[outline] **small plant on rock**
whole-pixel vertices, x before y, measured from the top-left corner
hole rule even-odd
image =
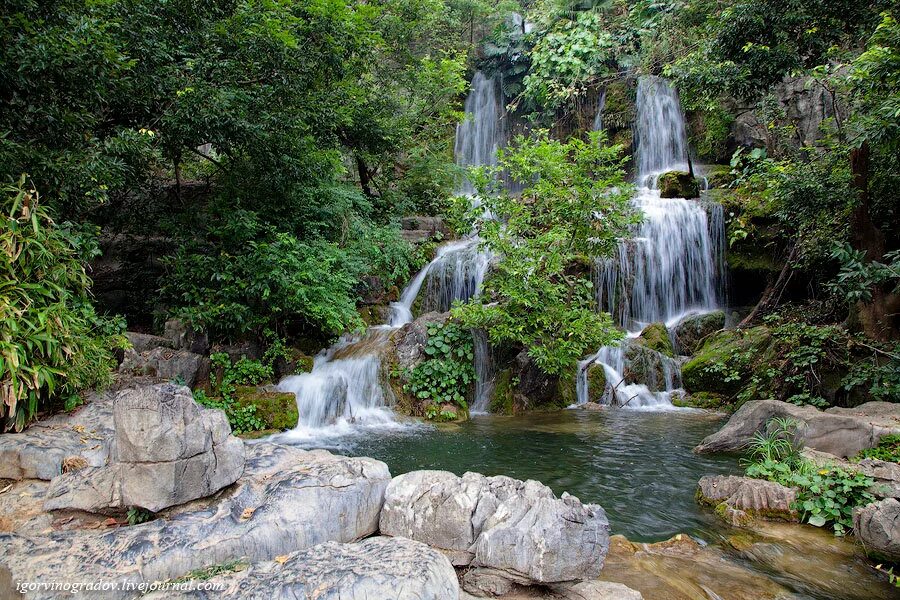
[[[464,409],[468,407],[466,397],[475,377],[473,344],[471,334],[454,322],[442,323],[433,323],[428,325],[428,339],[424,351],[428,358],[409,371],[405,390],[414,395],[417,399],[428,402],[425,408],[425,417],[434,420],[451,420],[456,418],[457,414],[440,407],[446,404],[454,405]]]

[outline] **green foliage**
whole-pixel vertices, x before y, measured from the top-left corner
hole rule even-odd
[[[129,525],[135,525],[147,522],[154,518],[154,514],[148,510],[138,507],[132,507],[127,510],[126,518]]]
[[[111,350],[126,343],[121,333],[123,321],[102,318],[95,313],[90,298],[91,283],[80,260],[79,251],[84,249],[74,242],[72,232],[55,224],[40,201],[38,192],[26,187],[24,175],[16,185],[4,186],[2,190],[2,226],[0,230],[0,379],[0,429],[22,430],[49,401],[63,400],[68,409],[77,405],[80,390],[109,383],[114,364]]]
[[[248,333],[260,333],[266,329],[283,330],[291,322],[322,329],[335,334],[362,326],[356,310],[353,290],[356,278],[346,252],[334,244],[322,241],[306,244],[291,235],[261,224],[253,214],[233,213],[220,225],[209,228],[211,240],[207,243],[197,241],[184,244],[166,261],[170,271],[163,283],[161,295],[172,307],[172,311],[199,330],[206,330],[219,337],[235,337]]]
[[[477,300],[455,308],[452,313],[467,327],[486,330],[492,343],[521,343],[543,371],[555,375],[571,368],[592,349],[615,342],[621,336],[613,327],[609,315],[596,313],[590,274],[578,270],[579,259],[585,256],[599,257],[608,254],[636,220],[629,203],[630,189],[624,182],[620,146],[607,146],[601,132],[594,132],[587,141],[574,138],[565,143],[554,140],[539,132],[533,139],[517,138],[510,149],[500,152],[498,169],[476,171],[472,176],[483,202],[481,208],[469,211],[469,221],[490,251],[503,257],[485,284],[484,292]],[[519,196],[497,189],[496,176],[502,169],[525,188]],[[485,209],[500,219],[486,218]]]
[[[801,514],[802,520],[818,528],[830,523],[835,535],[841,536],[853,530],[852,509],[871,503],[875,498],[866,490],[873,484],[873,480],[861,474],[831,467],[817,468],[799,454],[800,447],[796,440],[796,423],[789,419],[775,419],[768,421],[765,433],[757,433],[750,446],[746,476],[771,480],[786,486],[798,488],[798,496],[793,508]]]
[[[857,458],[862,459],[875,459],[890,462],[900,463],[900,435],[896,434],[890,434],[881,437],[878,444],[875,448],[864,449],[859,453]]]
[[[842,296],[851,304],[858,302],[870,302],[872,298],[872,289],[881,286],[886,286],[894,293],[900,293],[900,249],[885,254],[883,261],[866,261],[865,252],[853,249],[849,244],[837,244],[832,252],[832,258],[840,262],[840,269],[835,281],[829,286],[833,291]]]
[[[548,31],[544,32],[530,52],[531,67],[528,75],[524,79],[524,95],[538,106],[553,109],[566,104],[586,92],[588,86],[611,71],[610,64],[615,65],[612,51],[616,45],[613,36],[602,28],[602,17],[597,12],[578,12],[571,18],[559,19]]]
[[[194,399],[203,406],[224,410],[234,434],[248,433],[265,429],[265,423],[257,413],[257,408],[254,404],[240,405],[236,397],[237,386],[256,385],[271,379],[273,375],[272,362],[277,356],[276,352],[267,354],[267,363],[243,357],[233,364],[226,353],[215,353],[210,356],[213,369],[210,379],[211,391],[214,397],[209,397],[204,390],[194,390]]]
[[[451,420],[456,418],[456,413],[440,408],[445,404],[452,404],[467,409],[466,398],[475,379],[473,343],[471,333],[453,322],[442,323],[432,323],[427,326],[428,337],[424,351],[428,358],[415,366],[407,375],[406,390],[420,400],[429,402],[424,411],[427,418],[435,420]]]
[[[870,39],[867,49],[853,61],[849,79],[856,97],[860,105],[858,123],[862,136],[874,143],[883,143],[895,150],[900,139],[900,28],[894,15],[885,11],[881,16],[881,21]]]

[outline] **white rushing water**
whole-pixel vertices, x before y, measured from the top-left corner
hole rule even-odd
[[[724,223],[721,206],[705,206],[699,201],[679,198],[663,199],[656,186],[660,174],[673,170],[689,171],[688,149],[684,118],[676,93],[664,79],[642,76],[637,89],[636,155],[638,188],[633,203],[643,215],[643,221],[636,229],[634,237],[621,243],[613,257],[598,261],[595,276],[599,307],[613,315],[614,320],[629,333],[620,346],[603,348],[580,364],[577,382],[579,404],[588,401],[587,368],[594,363],[602,365],[608,384],[602,400],[606,403],[631,408],[671,408],[671,394],[681,385],[676,370],[661,357],[663,371],[672,374],[663,382],[625,383],[622,376],[628,366],[630,341],[648,324],[658,322],[671,326],[687,315],[715,310],[722,304],[720,280],[724,265]],[[599,114],[595,122],[603,123]]]
[[[448,310],[454,301],[467,301],[479,294],[492,256],[480,248],[478,239],[473,237],[443,244],[437,249],[435,257],[406,286],[397,302],[392,303],[388,323],[371,328],[360,338],[344,339],[317,357],[310,373],[286,377],[278,384],[279,390],[296,394],[299,413],[298,427],[279,436],[284,441],[299,442],[379,428],[400,427],[390,407],[392,398],[387,397],[380,359],[392,333],[414,319],[414,308],[418,305],[419,313]],[[496,81],[478,72],[473,79],[471,91],[464,106],[470,117],[458,125],[455,148],[457,163],[461,166],[495,165],[497,149],[503,141],[502,118],[504,111]],[[477,379],[473,412],[485,409],[489,399],[491,374],[490,349],[483,334],[475,331],[475,366]],[[472,185],[465,180],[458,191],[474,198]]]

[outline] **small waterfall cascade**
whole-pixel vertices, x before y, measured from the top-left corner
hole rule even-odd
[[[447,311],[456,300],[465,302],[479,294],[492,257],[480,248],[478,238],[471,237],[445,243],[438,248],[435,257],[406,286],[397,302],[392,303],[388,323],[370,328],[362,337],[343,339],[316,358],[310,373],[286,377],[279,383],[278,390],[296,394],[299,412],[298,427],[280,435],[281,440],[292,442],[344,434],[364,428],[398,426],[383,384],[381,357],[393,332],[414,319],[414,312]],[[504,109],[497,81],[477,72],[464,108],[472,116],[458,125],[455,147],[457,165],[464,166],[496,165],[496,152],[503,140],[502,118]],[[476,401],[472,405],[473,413],[486,408],[490,390],[491,368],[489,347],[484,334],[475,332]],[[465,180],[457,192],[471,196],[477,203],[471,183]]]
[[[596,262],[595,279],[599,309],[610,312],[616,323],[628,332],[628,338],[635,338],[646,325],[659,321],[670,327],[687,315],[711,311],[721,306],[724,263],[724,219],[721,206],[705,206],[699,201],[680,198],[664,199],[657,188],[658,176],[670,170],[688,170],[688,150],[685,123],[676,92],[660,77],[642,77],[638,83],[635,134],[638,190],[632,203],[644,215],[632,238],[621,243],[614,256]],[[670,396],[680,385],[680,374],[674,365],[662,365],[663,372],[672,371],[664,382],[626,382],[632,339],[626,339],[617,347],[603,348],[580,364],[577,382],[579,404],[588,401],[588,369],[593,364],[603,365],[608,385],[602,402],[632,408],[671,408]]]

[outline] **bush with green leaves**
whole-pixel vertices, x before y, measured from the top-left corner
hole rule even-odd
[[[599,347],[612,344],[621,337],[608,314],[597,312],[590,272],[591,259],[609,255],[638,219],[630,205],[631,189],[625,182],[621,146],[607,145],[603,132],[593,132],[588,139],[573,138],[566,142],[550,139],[544,131],[531,138],[517,137],[509,148],[499,152],[497,169],[474,169],[472,177],[483,203],[477,209],[465,209],[469,228],[478,231],[486,248],[501,258],[484,285],[484,293],[472,302],[453,308],[453,316],[468,328],[485,330],[493,344],[516,344],[524,347],[542,371],[557,375],[574,368],[579,360]],[[502,171],[523,187],[521,194],[512,194],[497,184]],[[470,198],[459,198],[457,203],[471,206]]]
[[[798,423],[791,419],[776,418],[767,422],[765,431],[755,435],[748,448],[747,476],[771,481],[797,489],[797,500],[792,507],[799,512],[803,521],[819,528],[830,524],[835,535],[842,536],[852,531],[853,525],[852,513],[854,508],[866,505],[875,499],[867,490],[874,484],[872,479],[862,474],[831,466],[817,467],[800,455],[801,447],[796,438]]]
[[[278,357],[277,352],[266,355],[267,361],[252,360],[244,357],[233,363],[226,353],[215,353],[210,356],[213,371],[210,377],[210,387],[213,397],[208,396],[204,390],[194,390],[194,399],[203,406],[224,410],[234,434],[248,433],[263,430],[266,425],[257,414],[257,407],[253,404],[242,406],[236,401],[235,393],[238,385],[256,385],[272,379],[273,373],[272,360]]]
[[[875,459],[890,462],[900,463],[900,434],[890,434],[881,437],[877,446],[873,448],[864,449],[858,454],[857,458],[862,459]]]
[[[428,336],[424,351],[427,358],[409,371],[406,378],[405,390],[413,395],[417,400],[426,402],[425,417],[435,420],[451,420],[456,418],[456,413],[442,408],[441,405],[451,404],[464,409],[468,409],[467,398],[475,379],[473,342],[471,332],[452,322],[430,323],[427,328]]]
[[[90,294],[91,282],[80,259],[79,248],[70,231],[54,222],[41,202],[37,192],[27,186],[24,175],[16,184],[2,187],[2,212],[0,228],[0,371],[0,430],[11,429],[21,431],[40,409],[46,408],[54,401],[63,401],[68,406],[75,406],[80,391],[109,383],[114,362],[111,349],[125,346],[122,321],[102,318],[95,312]]]

